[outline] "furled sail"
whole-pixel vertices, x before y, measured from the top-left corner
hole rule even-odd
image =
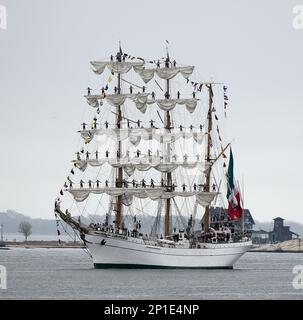
[[[87,143],[91,142],[95,136],[101,136],[105,134],[106,136],[115,141],[122,141],[128,139],[133,145],[138,145],[141,139],[146,140],[150,140],[154,139],[160,143],[172,143],[176,141],[181,138],[185,139],[189,139],[193,138],[195,142],[201,144],[205,136],[204,131],[192,129],[174,130],[163,129],[149,128],[124,128],[118,129],[105,128],[101,129],[84,130],[80,131],[83,140]]]
[[[209,162],[200,162],[196,161],[192,162],[187,161],[181,162],[163,162],[160,157],[153,157],[131,158],[131,159],[126,157],[121,159],[103,159],[93,160],[77,160],[73,161],[77,168],[84,172],[87,168],[88,165],[95,167],[100,167],[107,163],[114,168],[122,168],[126,172],[128,176],[132,176],[135,170],[142,171],[147,171],[153,168],[158,171],[164,173],[172,172],[178,168],[191,169],[197,168],[204,173]]]
[[[170,111],[174,109],[178,105],[185,105],[188,112],[193,113],[197,106],[198,99],[194,98],[184,99],[148,99],[149,93],[139,93],[137,94],[112,94],[104,96],[102,95],[86,95],[87,102],[91,107],[97,108],[103,104],[103,100],[106,100],[111,106],[118,107],[125,103],[126,99],[129,99],[134,102],[138,110],[145,114],[148,105],[155,104],[162,110],[166,111]]]
[[[122,62],[116,61],[92,61],[90,62],[93,72],[99,75],[101,75],[104,71],[106,67],[112,72],[115,73],[123,74],[129,72],[133,67],[137,69],[134,70],[139,70],[144,67],[144,63],[142,62],[132,62],[120,61]]]
[[[202,206],[206,206],[210,205],[214,198],[217,194],[217,192],[188,191],[176,191],[168,192],[163,188],[158,187],[152,188],[113,188],[107,187],[105,188],[90,188],[70,189],[66,190],[71,193],[74,198],[76,202],[83,202],[88,198],[90,194],[106,194],[110,196],[123,196],[126,198],[132,196],[137,198],[144,199],[148,198],[154,200],[167,199],[177,197],[191,197],[196,196],[196,201]]]
[[[162,79],[167,80],[174,78],[177,74],[181,73],[183,77],[187,79],[193,72],[194,70],[194,66],[185,66],[183,67],[160,68],[147,69],[143,68],[134,68],[134,69],[140,76],[145,83],[147,83],[153,78],[155,74]]]
[[[144,82],[147,83],[153,78],[155,74],[160,78],[165,80],[169,80],[173,78],[180,73],[186,79],[192,74],[194,70],[194,66],[173,67],[167,68],[158,68],[146,69],[144,66],[144,62],[114,61],[90,61],[91,67],[94,73],[101,75],[104,71],[106,67],[112,72],[115,73],[124,74],[128,72],[133,68],[135,72],[137,72]]]

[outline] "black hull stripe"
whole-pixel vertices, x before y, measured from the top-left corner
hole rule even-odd
[[[229,269],[229,270],[234,268],[232,266],[224,267],[220,266],[216,267],[189,267],[169,266],[164,266],[136,264],[122,264],[102,263],[94,263],[94,267],[97,269]]]

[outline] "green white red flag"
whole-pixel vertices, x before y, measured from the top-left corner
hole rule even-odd
[[[232,150],[230,150],[230,156],[227,174],[227,189],[228,209],[228,213],[231,219],[234,220],[239,218],[242,216],[243,210],[241,206],[241,197],[239,189],[236,182],[235,183],[234,174],[234,170],[233,165],[234,163]]]

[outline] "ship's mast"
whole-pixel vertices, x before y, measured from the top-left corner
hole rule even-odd
[[[122,217],[122,196],[118,196],[117,198],[116,209],[116,215],[115,219],[116,223],[116,227],[119,228],[121,227]],[[117,169],[116,184],[116,188],[121,188],[123,183],[123,168],[121,167]],[[116,120],[116,126],[117,128],[121,128],[123,116],[122,115],[121,105],[119,105]],[[118,143],[118,148],[117,159],[119,162],[122,155],[122,143],[120,140]],[[121,94],[121,75],[122,74],[118,73],[117,84],[117,90],[118,94]],[[117,54],[117,61],[120,62],[122,61],[122,53],[121,44],[119,47],[119,51]]]
[[[213,97],[212,84],[209,84],[208,88],[209,90],[209,106],[207,118],[208,120],[208,128],[207,132],[208,136],[207,144],[206,159],[209,169],[207,170],[206,177],[205,187],[204,191],[206,192],[210,192],[211,186],[211,157],[210,159],[211,153],[211,149],[212,143],[211,139],[212,125],[212,109]],[[205,236],[208,231],[209,227],[209,215],[210,207],[206,205],[205,209],[204,220],[204,232]]]
[[[164,236],[166,237],[170,235],[170,224],[171,200],[169,197],[167,200],[166,198],[165,217],[165,225]],[[171,172],[167,172],[169,173],[166,173],[166,179],[167,191],[171,191],[172,189],[172,176]],[[168,130],[172,129],[171,128],[171,121],[170,112],[166,110],[165,119],[165,128]],[[166,80],[166,98],[170,99],[170,85],[169,80]],[[170,143],[169,143],[165,146],[167,147],[166,154],[166,161],[170,161]],[[169,66],[169,56],[167,53],[167,58],[165,63],[165,67],[168,68]]]

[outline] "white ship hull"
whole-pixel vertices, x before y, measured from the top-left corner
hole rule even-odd
[[[192,249],[188,248],[170,248],[146,244],[141,239],[112,237],[104,234],[96,234],[94,235],[86,235],[87,245],[92,256],[95,268],[220,268],[231,269],[235,263],[251,246],[251,241],[234,243],[212,244],[204,244],[199,248]]]

